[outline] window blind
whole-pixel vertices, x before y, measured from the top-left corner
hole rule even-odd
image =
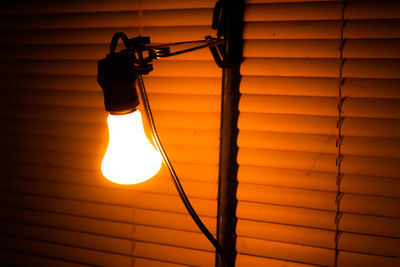
[[[49,1],[8,3],[0,12],[0,47],[0,108],[1,138],[0,221],[0,263],[7,265],[34,266],[213,266],[215,258],[214,249],[197,229],[178,198],[166,168],[149,182],[129,187],[110,183],[100,174],[100,163],[107,144],[107,126],[101,90],[96,81],[97,61],[108,53],[108,45],[115,31],[124,31],[130,38],[138,35],[140,25],[145,36],[151,36],[152,43],[160,43],[202,39],[206,35],[214,34],[210,27],[214,1],[86,1]],[[155,119],[161,138],[193,205],[214,235],[216,231],[220,98],[221,74],[208,50],[203,50],[154,62],[154,71],[148,76],[144,77]],[[140,2],[142,11],[139,17]]]
[[[400,135],[399,98],[400,65],[398,44],[400,36],[399,3],[395,1],[248,1],[245,9],[244,48],[244,60],[241,67],[242,72],[238,146],[238,181],[237,266],[399,266],[400,199],[399,168]],[[340,103],[341,117],[337,116]],[[339,48],[343,45],[342,56]]]

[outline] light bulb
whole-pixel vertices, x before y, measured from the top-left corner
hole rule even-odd
[[[137,110],[135,112],[123,115],[109,115],[107,120],[109,131],[109,143],[101,165],[101,169],[104,176],[111,181],[120,184],[135,184],[143,182],[151,178],[160,170],[162,163],[162,158],[159,152],[155,149],[147,138],[144,131],[141,113]]]

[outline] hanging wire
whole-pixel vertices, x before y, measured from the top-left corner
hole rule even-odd
[[[203,40],[201,41],[193,41],[183,42],[172,44],[168,44],[168,46],[185,44],[196,43],[205,43],[205,44],[193,47],[186,49],[181,50],[173,52],[169,52],[169,53],[163,56],[161,55],[157,57],[166,57],[173,56],[190,52],[204,48],[209,47],[216,46],[223,43],[225,41],[223,40]],[[167,47],[166,45],[162,45],[162,46],[151,47],[156,50],[158,49],[161,49],[165,47]]]
[[[335,223],[336,225],[334,241],[335,241],[335,248],[334,267],[337,267],[339,254],[339,242],[341,234],[340,227],[340,220],[343,214],[340,209],[340,206],[343,194],[341,190],[341,183],[343,176],[341,169],[341,165],[343,157],[342,150],[342,143],[343,139],[342,130],[342,126],[344,118],[342,108],[343,101],[342,90],[344,81],[343,74],[343,70],[344,60],[343,56],[344,42],[344,28],[345,26],[344,13],[346,5],[346,0],[343,0],[342,3],[341,13],[340,28],[340,37],[339,54],[340,58],[339,63],[339,82],[337,102],[338,113],[337,124],[337,137],[336,141],[337,153],[336,161],[337,173],[336,182],[337,190],[335,202],[336,206]]]
[[[203,39],[201,40],[187,41],[177,42],[162,44],[154,46],[151,47],[156,48],[157,48],[169,46],[183,45],[185,44],[202,43],[209,41],[207,39]],[[214,40],[222,43],[223,41],[216,38],[209,38],[209,40]]]
[[[227,261],[227,258],[222,248],[217,241],[209,231],[203,223],[195,211],[186,195],[177,175],[162,145],[157,132],[148,99],[143,80],[141,75],[139,73],[138,77],[138,81],[140,96],[141,96],[144,109],[151,131],[153,141],[162,156],[164,164],[166,165],[172,177],[172,179],[180,197],[182,200],[187,210],[193,219],[196,224],[202,232],[212,244],[215,248],[217,252],[221,257],[226,267],[230,267]]]

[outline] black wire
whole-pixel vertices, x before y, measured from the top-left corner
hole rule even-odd
[[[142,77],[139,73],[138,78],[139,89],[147,119],[149,123],[151,130],[153,140],[155,144],[162,156],[163,160],[165,164],[168,168],[171,174],[172,179],[180,197],[186,208],[189,213],[196,224],[202,232],[212,244],[215,248],[217,252],[221,257],[226,267],[230,266],[227,261],[227,258],[222,248],[218,242],[205,226],[195,211],[186,195],[177,175],[162,145],[155,127],[154,121],[151,110],[147,95]]]
[[[180,45],[186,44],[199,43],[207,42],[209,40],[204,39],[202,40],[186,41],[178,42],[168,43],[155,46],[151,46],[151,48],[157,48],[169,46]],[[209,38],[212,39],[217,39],[215,38]]]
[[[206,47],[215,46],[223,42],[223,40],[219,40],[221,41],[212,42],[214,43],[209,43],[202,45],[186,49],[174,52],[171,53],[166,55],[160,56],[158,57],[166,57],[173,56],[189,52],[204,48]]]

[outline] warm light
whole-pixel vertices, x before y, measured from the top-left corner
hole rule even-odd
[[[101,169],[104,176],[111,181],[120,184],[136,184],[147,180],[154,176],[160,169],[162,164],[162,158],[159,152],[154,148],[145,135],[140,112],[138,110],[132,113],[124,115],[109,115],[107,120],[109,131],[109,143],[104,157],[102,162]]]

